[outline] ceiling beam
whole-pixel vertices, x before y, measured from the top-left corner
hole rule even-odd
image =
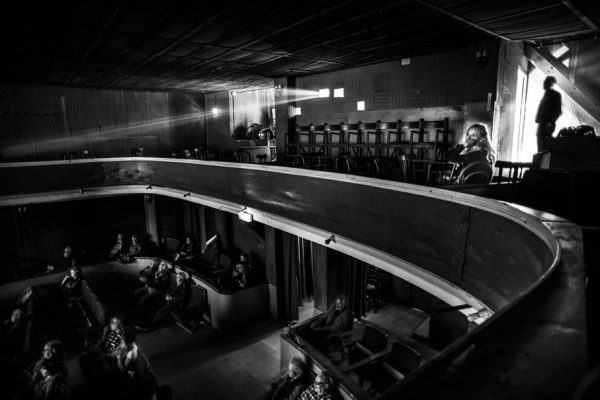
[[[575,83],[569,79],[569,69],[558,60],[546,49],[542,47],[537,48],[530,45],[525,45],[525,55],[529,61],[542,71],[544,74],[556,77],[558,87],[566,93],[596,121],[596,123],[600,123],[600,104],[594,101]]]
[[[562,0],[562,3],[568,8],[582,21],[591,29],[594,30],[598,29],[598,26],[591,20],[581,11],[569,0]]]
[[[96,38],[92,43],[86,50],[81,60],[65,80],[64,83],[68,85],[75,77],[86,62],[95,49],[96,49],[103,39],[105,34],[112,26],[116,22],[117,18],[120,13],[125,7],[125,1],[121,1],[118,5]]]
[[[476,23],[466,19],[451,12],[442,7],[433,4],[428,1],[424,0],[414,0],[419,3],[436,10],[451,17],[452,18],[465,24],[469,25],[490,35],[507,41],[511,41],[511,39],[503,35],[499,34],[480,25]]]
[[[132,75],[149,63],[159,57],[167,53],[185,41],[194,36],[210,22],[219,18],[230,11],[242,1],[238,0],[221,10],[180,37],[169,45],[145,59],[130,71],[118,77],[105,87],[106,88],[112,87],[122,80]]]

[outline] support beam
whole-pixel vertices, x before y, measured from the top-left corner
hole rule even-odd
[[[594,30],[598,29],[598,26],[591,20],[580,10],[569,0],[562,0],[562,3],[568,8],[582,21],[591,29]]]
[[[598,123],[600,123],[600,105],[595,102],[580,89],[576,83],[572,82],[569,78],[569,71],[567,67],[563,65],[560,61],[553,57],[549,51],[544,48],[536,48],[528,44],[525,49],[525,56],[538,68],[547,75],[551,75],[556,78],[558,87],[564,91]]]

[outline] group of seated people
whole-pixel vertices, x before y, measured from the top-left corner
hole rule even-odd
[[[161,324],[174,311],[182,311],[190,293],[190,287],[191,283],[188,276],[185,272],[179,272],[175,274],[175,283],[172,282],[172,274],[169,264],[162,262],[159,264],[150,266],[140,272],[140,280],[144,285],[140,288],[136,289],[133,295],[135,306],[135,326],[137,330],[147,331],[155,328]]]
[[[306,364],[300,359],[295,357],[290,360],[287,373],[273,386],[266,396],[266,400],[331,400],[337,398],[333,386],[333,381],[330,375],[324,371],[315,376],[314,383],[310,384]]]
[[[140,256],[142,253],[143,247],[138,235],[134,234],[131,236],[131,240],[129,246],[126,245],[125,240],[125,236],[120,232],[117,236],[117,240],[110,251],[108,255],[110,259],[116,259],[123,263],[128,263],[134,261],[136,257]]]

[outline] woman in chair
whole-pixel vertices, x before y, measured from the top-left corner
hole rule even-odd
[[[454,181],[457,184],[480,183],[489,183],[493,172],[492,168],[495,160],[494,150],[489,140],[488,132],[484,124],[476,123],[469,126],[466,132],[466,138],[465,142],[449,152],[448,157],[448,161],[453,162],[457,164],[457,175]]]

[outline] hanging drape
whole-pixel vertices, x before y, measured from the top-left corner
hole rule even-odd
[[[298,285],[297,280],[299,260],[298,243],[298,238],[294,235],[283,232],[282,237],[283,265],[283,275],[284,297],[283,302],[285,318],[288,320],[298,320]]]
[[[313,289],[313,270],[312,272],[313,264],[312,243],[308,240],[300,238],[297,238],[299,253],[299,266],[297,270],[298,292],[298,300],[301,302],[312,298],[314,292]]]
[[[368,273],[370,267],[368,264],[339,252],[335,252],[335,256],[329,259],[334,262],[337,269],[337,286],[339,290],[339,294],[345,294],[348,298],[348,306],[353,312],[355,317],[366,316],[366,285]]]

